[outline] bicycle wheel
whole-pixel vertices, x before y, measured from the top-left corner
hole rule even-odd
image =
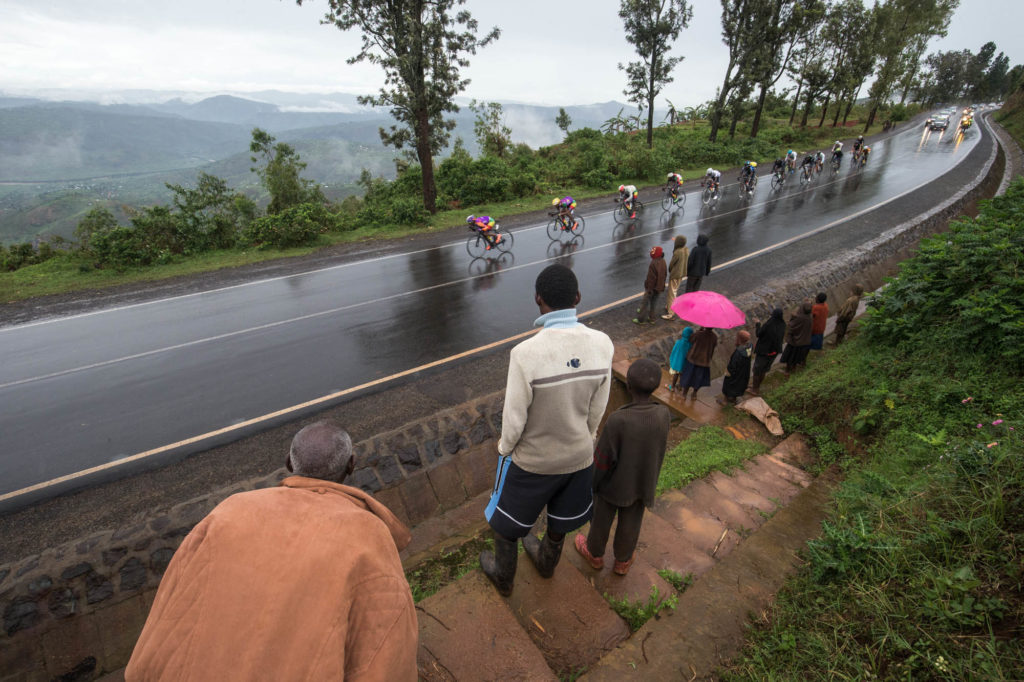
[[[644,208],[644,204],[638,199],[634,199],[634,204],[633,208],[636,215],[639,216],[643,212]]]
[[[469,255],[473,258],[480,258],[485,254],[487,245],[486,239],[478,233],[469,236],[466,243],[466,248]]]
[[[546,229],[546,233],[550,240],[559,240],[562,231],[561,224],[557,217],[550,219]]]
[[[496,244],[496,248],[500,251],[506,253],[510,251],[514,244],[514,238],[513,233],[504,231],[499,231],[495,230],[501,237],[500,241]]]
[[[711,186],[706,186],[703,191],[701,196],[703,204],[708,205],[710,202],[712,197],[713,191]]]
[[[575,223],[571,230],[568,231],[568,233],[574,236],[582,233],[585,228],[585,219],[581,216],[575,216]]]
[[[625,205],[620,203],[613,213],[614,220],[618,223],[624,223],[630,221],[630,214]]]
[[[676,198],[674,202],[676,208],[684,208],[686,201],[686,194],[680,188],[677,192]]]
[[[800,179],[800,183],[801,187],[806,186],[810,181],[810,174],[805,171],[801,173]]]
[[[784,185],[784,182],[781,176],[777,174],[773,174],[771,182],[771,187],[773,191],[781,190]]]

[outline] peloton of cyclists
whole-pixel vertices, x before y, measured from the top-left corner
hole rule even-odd
[[[675,172],[669,172],[667,175],[666,185],[665,189],[669,190],[673,201],[677,199],[678,188],[682,185],[683,179],[681,175]]]
[[[797,152],[791,149],[789,149],[786,156],[786,161],[789,172],[791,175],[795,170],[796,168]]]
[[[475,216],[471,215],[467,217],[466,222],[471,230],[476,231],[484,237],[486,243],[485,250],[491,250],[492,247],[501,241],[502,236],[499,234],[494,234],[493,231],[496,226],[496,222],[492,217],[486,216]]]
[[[757,161],[748,160],[741,170],[741,174],[738,180],[744,184],[748,192],[753,192],[752,182],[756,175]]]
[[[578,203],[570,196],[561,197],[557,197],[552,200],[552,206],[555,208],[557,216],[562,223],[564,229],[572,229],[576,228],[575,209]]]
[[[638,192],[636,186],[632,185],[620,185],[618,189],[619,193],[619,200],[623,202],[626,207],[630,212],[630,219],[636,219],[635,201],[638,196]]]
[[[843,154],[842,150],[843,144],[842,142],[837,140],[834,144],[832,150],[832,158],[831,156],[833,162],[841,162]]]
[[[700,185],[704,187],[706,183],[710,186],[713,192],[717,193],[719,190],[721,176],[721,172],[709,167]]]

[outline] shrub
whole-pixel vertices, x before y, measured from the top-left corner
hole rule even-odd
[[[312,244],[322,232],[328,231],[334,227],[334,217],[321,203],[308,203],[294,206],[279,213],[258,218],[251,223],[244,234],[244,240],[248,243],[263,248],[286,248]]]

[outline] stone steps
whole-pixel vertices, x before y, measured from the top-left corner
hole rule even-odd
[[[512,596],[502,599],[478,569],[418,604],[420,633],[419,664],[421,678],[428,680],[555,679],[585,672],[583,679],[670,679],[693,676],[683,661],[688,654],[673,653],[672,641],[680,636],[680,622],[687,621],[689,647],[718,650],[702,637],[716,637],[717,629],[744,628],[749,613],[776,591],[784,575],[796,565],[795,550],[815,532],[821,519],[806,508],[819,509],[821,492],[808,473],[786,462],[808,459],[807,446],[795,435],[729,475],[719,472],[659,497],[653,510],[645,514],[635,561],[627,577],[613,574],[614,557],[610,537],[603,570],[594,570],[573,548],[574,533],[567,536],[562,558],[551,580],[541,579],[528,557],[521,552]],[[675,593],[673,587],[657,573],[661,568],[692,576],[694,584],[682,594],[676,612],[664,611],[631,636],[626,622],[611,609],[604,596],[646,603],[654,586],[663,599]],[[711,593],[724,589],[721,576],[708,580],[735,563],[741,568],[730,570],[731,590],[743,592],[728,603],[716,603]],[[801,516],[800,531],[779,540],[781,524],[798,512]],[[700,625],[711,607],[728,618],[712,618],[709,626]],[[693,659],[694,670],[709,670],[707,656]],[[754,577],[737,578],[736,570],[748,571],[755,567]],[[767,527],[772,541],[757,540]],[[675,669],[653,660],[671,661]]]

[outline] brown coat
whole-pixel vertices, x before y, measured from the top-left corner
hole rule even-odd
[[[687,361],[695,366],[710,367],[714,351],[717,344],[718,338],[714,331],[710,329],[702,328],[691,336],[691,346],[687,356]]]
[[[647,275],[644,286],[645,292],[662,292],[666,287],[666,280],[667,268],[663,257],[651,258]]]
[[[317,479],[295,476],[285,479],[279,487],[237,494],[226,499],[190,532],[171,560],[124,676],[128,680],[412,680],[416,680],[417,622],[410,590],[397,552],[410,541],[409,531],[385,506],[359,489]]]

